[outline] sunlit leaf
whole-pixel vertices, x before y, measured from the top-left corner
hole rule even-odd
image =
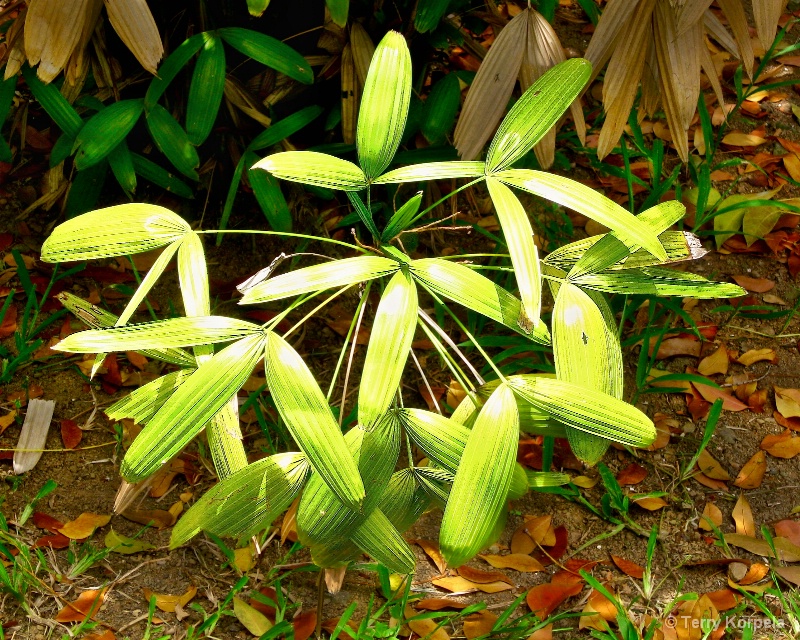
[[[315,186],[346,191],[359,191],[367,187],[367,179],[363,171],[356,165],[351,162],[322,153],[309,151],[286,151],[267,156],[255,164],[253,168],[263,169],[282,179],[298,182]]]

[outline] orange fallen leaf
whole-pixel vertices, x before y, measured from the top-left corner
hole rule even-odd
[[[479,584],[486,584],[501,581],[513,584],[513,583],[509,577],[503,573],[498,571],[485,571],[465,565],[458,568],[459,574],[472,582]]]
[[[145,510],[127,509],[119,514],[129,520],[140,524],[153,526],[160,530],[175,524],[177,518],[171,512],[164,510]]]
[[[457,407],[460,403],[467,395],[466,391],[456,380],[450,380],[446,398],[447,404],[451,407]]]
[[[653,419],[656,430],[656,437],[653,443],[646,450],[653,451],[666,447],[669,443],[671,435],[671,428],[677,429],[679,425],[678,421],[658,412]]]
[[[126,351],[126,356],[128,360],[132,365],[138,369],[144,371],[148,363],[148,359],[144,356],[137,352],[131,351]]]
[[[68,604],[60,610],[56,616],[55,620],[62,623],[69,622],[82,622],[88,618],[92,619],[96,616],[104,600],[106,589],[98,590],[87,590],[81,593],[77,599],[73,602]]]
[[[484,584],[475,583],[461,576],[451,576],[453,577],[435,578],[431,580],[433,584],[454,593],[467,592],[478,590],[490,593],[511,589],[513,586],[505,582],[496,582]]]
[[[58,530],[61,534],[71,539],[82,539],[87,538],[92,535],[96,529],[105,525],[110,521],[111,515],[102,515],[85,512],[80,515],[77,519],[66,523],[63,527]]]
[[[545,620],[553,610],[570,597],[579,594],[583,587],[583,581],[581,577],[567,572],[561,571],[554,575],[550,583],[539,585],[531,588],[526,596],[526,601],[531,611],[541,620]],[[559,574],[569,574],[564,576]]]
[[[553,560],[557,561],[565,554],[568,544],[568,533],[566,527],[560,526],[553,530],[555,540],[553,545],[543,545],[547,549],[541,548],[536,550],[533,555],[544,566],[552,565]]]
[[[762,563],[752,563],[749,568],[745,576],[739,581],[739,585],[744,586],[755,584],[763,580],[769,571],[769,567]]]
[[[766,278],[755,278],[744,275],[735,275],[731,276],[738,285],[749,291],[757,293],[764,293],[772,290],[775,286],[775,282]]]
[[[416,544],[422,548],[425,553],[433,563],[441,574],[445,573],[447,566],[447,564],[442,555],[436,542],[426,539],[412,539],[408,541],[412,544]]]
[[[634,462],[632,462],[624,468],[618,473],[616,478],[620,485],[635,485],[640,483],[647,477],[647,469],[640,465]]]
[[[668,505],[668,504],[662,497],[641,497],[643,498],[634,499],[633,502],[636,505],[649,511],[656,511]]]
[[[746,402],[750,406],[752,411],[758,413],[763,413],[764,411],[767,400],[767,389],[762,389],[754,392],[748,396]]]
[[[786,418],[777,411],[773,411],[773,417],[779,425],[785,428],[790,429],[794,431],[800,431],[800,418],[794,417],[790,418]]]
[[[727,347],[722,343],[717,350],[712,354],[702,359],[698,365],[698,372],[706,376],[716,374],[726,374],[730,363]]]
[[[702,344],[695,338],[677,338],[662,339],[657,351],[656,358],[661,359],[678,356],[688,356],[699,357]],[[656,343],[657,339],[652,339],[650,349],[651,353]]]
[[[498,619],[498,616],[485,609],[466,618],[463,625],[463,632],[467,640],[473,640],[478,637],[486,635],[490,633]]]
[[[92,633],[83,637],[82,640],[116,640],[115,634],[109,629],[105,629],[104,631]]]
[[[766,139],[756,135],[739,132],[734,131],[725,135],[722,140],[723,144],[734,146],[751,147],[755,147],[765,143]]]
[[[704,595],[712,602],[718,611],[725,611],[736,607],[743,598],[744,597],[729,588],[724,588],[717,591],[705,593]]]
[[[13,410],[0,417],[0,436],[10,425],[14,424],[17,414],[17,410]]]
[[[696,473],[693,477],[696,481],[702,485],[715,490],[725,490],[728,488],[726,483],[724,481],[713,479],[701,473]]]
[[[745,366],[750,366],[757,362],[766,360],[774,364],[777,364],[777,356],[775,350],[768,348],[761,349],[753,349],[749,350],[737,358],[737,361]]]
[[[775,534],[778,536],[784,537],[791,541],[794,544],[800,546],[800,522],[786,519],[780,521],[775,524]]]
[[[17,329],[17,306],[12,303],[7,310],[0,324],[0,339],[4,339],[13,335]]]
[[[525,516],[524,529],[534,542],[544,546],[553,546],[555,543],[554,531],[552,525],[552,515],[544,515],[542,516]]]
[[[156,606],[163,612],[174,613],[177,605],[184,607],[194,598],[197,592],[197,588],[192,584],[184,594],[178,595],[158,594],[147,588],[143,589],[144,596],[148,602],[154,597]]]
[[[698,526],[703,530],[708,531],[712,531],[713,529],[712,525],[717,527],[721,526],[723,519],[723,515],[721,511],[717,506],[710,502],[707,502],[705,506]]]
[[[553,640],[553,624],[551,623],[537,630],[529,636],[528,636],[527,640]]]
[[[730,475],[712,455],[704,448],[700,454],[697,464],[700,472],[712,479],[726,481],[730,479]]]
[[[579,625],[579,629],[583,629],[588,628],[600,631],[606,631],[609,626],[605,623],[616,620],[617,610],[613,603],[607,598],[600,591],[593,589],[581,614]],[[604,584],[606,589],[613,594],[613,590],[609,584]]]
[[[513,533],[511,541],[510,548],[513,554],[531,554],[536,548],[536,544],[527,532],[525,528],[525,522]]]
[[[292,625],[294,629],[294,640],[308,640],[316,629],[317,617],[316,611],[312,610],[301,612],[292,619]]]
[[[774,388],[775,392],[776,408],[779,413],[785,418],[800,417],[800,390],[791,388],[783,388],[775,386]]]
[[[449,640],[450,636],[441,625],[431,618],[413,619],[420,614],[410,606],[406,606],[404,613],[408,626],[414,633],[423,638],[427,638],[430,640]]]
[[[792,458],[800,454],[800,437],[793,437],[791,431],[787,429],[783,433],[775,435],[773,434],[768,435],[762,440],[760,448],[775,457],[786,459]]]
[[[736,412],[748,409],[748,406],[737,399],[728,392],[720,388],[716,388],[709,385],[693,382],[692,384],[705,401],[712,403],[719,399],[723,400],[723,409]]]
[[[34,512],[32,518],[33,524],[37,527],[51,532],[52,533],[57,533],[60,528],[64,527],[64,523],[49,515],[41,512]]]
[[[507,568],[522,572],[536,572],[545,570],[543,566],[535,559],[528,554],[513,553],[512,554],[503,556],[497,555],[480,555],[479,557],[495,568]]]
[[[745,535],[755,537],[756,533],[756,527],[750,505],[744,495],[740,494],[733,509],[732,514],[736,527],[736,534]]]
[[[611,555],[611,559],[617,568],[628,576],[638,579],[642,579],[644,574],[644,567],[626,559],[616,555]]]
[[[758,451],[742,468],[734,482],[735,486],[745,489],[751,489],[759,487],[763,480],[766,471],[767,463],[764,451]]]
[[[43,548],[50,547],[53,549],[65,549],[69,547],[71,540],[62,534],[57,532],[56,534],[44,536],[37,539],[34,543],[33,548]]]

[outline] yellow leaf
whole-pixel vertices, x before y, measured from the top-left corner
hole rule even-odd
[[[273,625],[265,615],[239,598],[233,597],[234,614],[241,624],[252,634],[257,637],[262,635],[271,629]]]
[[[156,605],[161,611],[169,613],[174,613],[177,605],[183,608],[194,598],[197,592],[197,588],[192,584],[184,594],[178,595],[158,594],[147,588],[142,589],[148,603],[154,596]]]
[[[70,539],[83,539],[89,537],[96,529],[105,525],[110,521],[111,515],[102,515],[90,513],[83,513],[76,519],[67,523],[58,531]]]
[[[722,143],[734,146],[755,147],[760,145],[766,142],[766,139],[756,135],[749,134],[738,132],[732,132],[723,137]]]
[[[736,525],[736,533],[738,534],[755,537],[756,533],[756,528],[751,508],[746,498],[741,493],[731,513]]]

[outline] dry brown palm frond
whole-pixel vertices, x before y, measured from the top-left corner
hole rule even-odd
[[[454,133],[455,145],[462,159],[469,160],[476,158],[500,121],[517,78],[523,92],[549,69],[567,59],[557,35],[548,21],[536,11],[528,8],[520,12],[502,29],[486,55],[469,90]],[[533,149],[542,168],[549,168],[554,160],[556,127],[553,127]],[[576,100],[570,108],[581,141],[585,140],[585,123],[580,102]]]
[[[163,55],[163,45],[154,19],[145,0],[104,0],[110,23],[120,37],[123,42],[131,51],[143,67],[152,74],[156,74],[157,66]]]
[[[341,55],[341,93],[342,133],[344,142],[348,144],[354,144],[355,140],[360,88],[351,43],[346,43]]]
[[[38,65],[37,75],[45,83],[52,81],[64,68],[79,42],[89,15],[88,11],[90,0],[76,0],[70,3],[59,0],[32,0],[29,5],[24,28],[25,52],[30,66]]]
[[[711,10],[712,0],[654,0],[609,0],[584,56],[592,62],[594,77],[608,64],[602,100],[608,116],[599,137],[598,154],[601,158],[608,154],[617,143],[627,120],[626,110],[632,103],[632,94],[639,83],[642,89],[639,116],[646,113],[651,115],[663,107],[674,144],[682,160],[688,161],[688,130],[695,112],[700,90],[701,70],[705,73],[719,101],[723,98],[718,72],[705,41],[706,33],[741,61],[749,77],[753,77],[754,53],[742,0],[716,0],[728,23],[728,29]],[[761,39],[771,41],[786,0],[752,0],[755,17]]]

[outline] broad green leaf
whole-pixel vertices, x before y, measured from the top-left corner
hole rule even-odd
[[[148,111],[146,115],[147,125],[154,142],[159,149],[180,173],[193,180],[200,180],[196,170],[199,165],[199,157],[196,149],[192,144],[185,131],[170,113],[159,104],[155,104]]]
[[[80,116],[70,103],[63,96],[55,84],[44,84],[37,76],[34,70],[23,64],[22,74],[25,79],[25,83],[41,106],[65,134],[73,138],[77,137],[84,123]]]
[[[529,487],[534,488],[553,487],[567,484],[572,480],[568,474],[556,472],[538,472],[525,469]]]
[[[312,84],[314,77],[312,70],[305,58],[292,48],[280,41],[257,31],[234,27],[218,29],[217,33],[230,45],[245,55],[277,71],[305,84]]]
[[[132,155],[125,140],[122,140],[108,155],[108,162],[117,181],[129,199],[133,199],[134,193],[137,186],[136,170],[133,161]]]
[[[486,181],[489,193],[498,215],[510,256],[520,294],[523,310],[532,326],[540,324],[542,281],[537,248],[533,240],[534,233],[528,216],[519,200],[508,187],[498,180],[490,177]]]
[[[389,31],[375,49],[370,65],[362,95],[356,133],[356,143],[359,163],[369,181],[378,177],[390,163],[399,145],[407,119],[411,90],[411,59],[405,39],[400,33]]]
[[[186,316],[192,317],[210,315],[211,310],[206,261],[202,240],[196,232],[191,232],[184,238],[178,251],[177,267],[181,292]]]
[[[661,260],[665,260],[667,256],[657,237],[648,226],[619,205],[594,190],[568,178],[539,171],[522,169],[516,170],[511,169],[495,174],[495,177],[508,184],[542,197],[574,210],[617,232],[620,239],[630,246],[641,246]]]
[[[358,256],[303,268],[275,277],[243,290],[243,296],[239,304],[249,304],[260,303],[327,289],[351,285],[394,273],[401,268],[396,261],[378,256]]]
[[[255,137],[249,144],[247,148],[252,151],[258,151],[276,144],[302,129],[322,114],[323,110],[321,106],[310,106],[299,110],[284,118],[274,122],[266,129]]]
[[[316,545],[310,549],[312,562],[317,566],[323,568],[340,568],[349,562],[357,558],[361,553],[358,547],[347,538],[337,543],[329,545]]]
[[[75,142],[75,138],[65,133],[62,133],[53,145],[50,152],[50,157],[49,164],[50,168],[55,167],[67,159],[71,154]]]
[[[360,526],[353,531],[351,539],[362,551],[394,572],[402,574],[414,573],[416,558],[409,545],[390,521],[379,509],[374,509]]]
[[[608,394],[618,399],[622,399],[623,383],[622,353],[616,334],[609,327],[603,314],[593,299],[576,286],[566,282],[560,285],[553,310],[552,331],[552,341],[557,378]],[[567,436],[576,457],[591,466],[600,460],[610,444],[609,440],[568,427]]]
[[[239,406],[237,397],[235,393],[229,400],[212,418],[206,425],[206,436],[209,449],[216,473],[221,480],[246,467],[248,463],[242,440],[242,434],[239,421]],[[202,357],[210,359],[210,354]]]
[[[725,241],[734,235],[740,230],[747,211],[757,207],[765,212],[774,207],[764,204],[756,205],[752,207],[743,206],[754,200],[769,200],[775,196],[780,189],[780,185],[778,188],[758,193],[732,195],[719,202],[717,208],[718,213],[714,217],[715,240],[717,248],[721,247]],[[774,208],[780,207],[780,202],[775,202]]]
[[[345,506],[355,509],[359,508],[365,496],[364,487],[358,469],[326,400],[313,375],[299,354],[282,338],[271,332],[267,343],[266,378],[275,405],[289,432],[308,458],[313,468]]]
[[[431,467],[414,467],[413,470],[416,478],[420,486],[432,501],[442,508],[446,505],[455,477],[456,476],[448,471]]]
[[[512,477],[507,500],[512,501],[519,499],[526,495],[529,489],[529,486],[525,469],[521,464],[515,462],[513,469]]]
[[[170,540],[170,547],[175,548],[184,544],[203,529],[216,535],[245,538],[256,534],[270,525],[272,521],[287,509],[302,487],[308,475],[310,467],[305,457],[299,453],[292,452],[274,455],[257,461],[221,481],[204,494],[178,522],[173,529]]]
[[[373,180],[373,184],[387,184],[458,178],[472,178],[484,176],[485,166],[483,162],[473,161],[447,161],[445,162],[435,162],[411,165],[392,170]]]
[[[232,341],[263,332],[258,324],[221,316],[202,316],[198,317],[176,318],[146,323],[122,326],[114,328],[84,331],[69,335],[52,349],[76,353],[91,353],[117,351],[137,351],[148,349],[190,346]]]
[[[528,337],[532,340],[544,344],[549,344],[549,335],[543,322],[532,328],[523,313],[520,301],[508,292],[485,277],[463,265],[436,258],[413,260],[410,265],[412,275],[416,278],[427,288],[439,294],[488,317]]]
[[[255,197],[271,228],[277,231],[289,232],[292,228],[292,216],[285,198],[275,177],[269,173],[258,169],[248,169],[247,178]],[[257,156],[248,150],[245,154],[245,166],[252,166],[257,160]]]
[[[486,165],[487,173],[495,173],[508,168],[532,148],[556,123],[569,106],[581,93],[591,74],[591,65],[587,60],[576,58],[561,63],[550,69],[528,88],[511,109],[500,125],[493,139],[487,154]]]
[[[430,505],[431,501],[425,491],[419,487],[412,468],[407,468],[396,472],[392,475],[378,503],[378,507],[395,527],[402,533],[414,524]]]
[[[450,0],[429,0],[417,3],[414,18],[414,27],[420,33],[424,33],[434,30],[438,25],[448,7]]]
[[[607,394],[562,380],[530,375],[508,377],[508,383],[517,395],[541,410],[547,412],[564,424],[613,441],[630,446],[643,447],[649,446],[655,438],[656,432],[653,423],[646,415],[636,408]]]
[[[416,329],[418,302],[416,286],[409,274],[399,270],[391,279],[385,289],[377,309],[364,362],[358,404],[358,420],[361,428],[369,431],[389,408],[396,397]]]
[[[573,267],[569,274],[570,278],[586,274],[599,272],[616,264],[631,254],[639,250],[639,246],[628,246],[618,238],[618,232],[613,231],[604,235],[600,241],[592,245]],[[649,226],[653,234],[658,235],[660,241],[663,233],[685,215],[685,207],[676,200],[659,204],[641,213],[637,218]],[[665,246],[668,259],[670,253]]]
[[[440,549],[449,566],[457,568],[473,557],[491,533],[497,520],[505,506],[513,474],[519,437],[519,418],[514,394],[507,384],[501,384],[495,391],[483,407],[469,436],[444,513],[440,534]]]
[[[756,241],[763,238],[770,233],[778,221],[785,212],[779,208],[773,207],[754,207],[746,210],[745,214],[742,220],[742,230],[748,247]]]
[[[454,420],[429,411],[412,408],[405,408],[398,411],[398,416],[406,432],[416,445],[420,447],[431,460],[451,473],[455,473],[466,445],[470,430]],[[464,403],[469,399],[465,398]]]
[[[373,238],[378,239],[380,235],[373,218],[372,212],[361,199],[357,193],[353,192],[347,192],[347,196],[354,208],[356,213],[361,221],[366,226]]]
[[[190,199],[194,198],[194,191],[191,189],[179,178],[148,159],[136,153],[132,153],[132,159],[135,171],[140,176],[167,191],[184,198]]]
[[[452,132],[461,99],[461,92],[460,81],[456,73],[449,73],[434,85],[425,102],[423,119],[421,125],[421,131],[430,144],[434,145],[443,143],[447,135]]]
[[[101,110],[87,121],[76,137],[73,152],[77,151],[75,158],[75,163],[78,170],[82,170],[94,165],[105,158],[125,139],[139,119],[144,109],[143,100],[138,99],[119,101]]]
[[[109,165],[107,160],[102,160],[101,162],[75,174],[67,193],[67,201],[62,214],[67,219],[71,219],[82,214],[95,210],[107,177]]]
[[[172,243],[191,231],[191,227],[181,217],[165,208],[156,205],[135,203],[120,205],[96,210],[66,221],[55,228],[42,247],[42,260],[46,262],[63,262],[85,260],[140,253]]]
[[[347,22],[349,11],[349,6],[350,0],[326,0],[326,5],[330,13],[332,21],[340,27],[345,27]]]
[[[266,338],[261,332],[239,340],[216,354],[196,370],[178,389],[163,406],[134,441],[122,462],[121,475],[130,482],[135,482],[149,476],[179,452],[232,397],[242,386],[263,354]]]
[[[192,36],[179,45],[162,63],[158,69],[158,76],[151,80],[145,95],[145,106],[149,111],[159,100],[168,86],[177,75],[203,46],[206,38],[206,33],[202,32]]]
[[[107,408],[104,412],[110,419],[117,421],[128,418],[139,424],[147,424],[150,420],[179,387],[194,373],[195,369],[183,369],[162,376],[134,390],[128,395]]]
[[[419,191],[396,211],[389,220],[381,236],[381,240],[387,243],[407,228],[417,214],[422,200],[423,192]]]
[[[193,72],[186,109],[186,129],[189,141],[194,145],[198,146],[203,143],[211,132],[223,99],[226,70],[226,60],[222,41],[211,32],[204,32],[204,46],[198,58]]]
[[[622,271],[611,271],[598,274],[592,274],[573,279],[573,283],[579,286],[606,292],[643,295],[674,296],[701,298],[728,298],[746,295],[746,291],[736,284],[710,281],[703,277],[689,272],[676,271],[658,267],[648,267],[640,269],[629,269]]]
[[[346,191],[359,191],[366,188],[367,180],[363,171],[353,163],[327,154],[309,151],[290,151],[277,153],[264,157],[251,168],[267,170],[278,178],[315,186]]]
[[[72,313],[91,328],[100,328],[115,327],[119,317],[67,292],[62,292],[55,297]],[[182,349],[161,349],[157,350],[144,350],[140,352],[147,357],[172,363],[182,367],[195,367],[195,359],[190,353]]]
[[[297,510],[297,523],[299,540],[304,544],[312,547],[317,545],[330,546],[359,526],[378,503],[395,467],[399,453],[399,424],[394,414],[390,413],[369,433],[357,426],[346,433],[344,438],[352,459],[356,461],[359,473],[367,492],[361,509],[355,510],[344,505],[325,483],[319,474],[313,474],[304,492]]]
[[[659,239],[667,254],[666,263],[676,262],[701,258],[707,253],[697,236],[689,232],[673,231],[664,231],[659,235]],[[543,262],[564,271],[569,272],[583,255],[606,238],[610,234],[603,234],[582,239],[562,246],[546,256]],[[608,267],[609,270],[621,270],[651,266],[665,263],[654,258],[648,251],[641,249],[630,255],[628,247],[617,238],[613,238],[611,242],[606,244],[605,251],[619,255],[624,255],[622,259]],[[587,272],[592,272],[594,268],[590,268]]]

